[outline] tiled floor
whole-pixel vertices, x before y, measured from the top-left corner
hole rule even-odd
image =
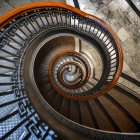
[[[132,1],[134,4],[139,10],[140,12],[140,0],[132,0]]]

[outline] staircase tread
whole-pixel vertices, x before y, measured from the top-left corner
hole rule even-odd
[[[96,124],[95,126],[93,119],[95,118],[92,118],[92,116],[89,109],[88,110],[87,103],[84,101],[79,101],[80,109],[82,120],[82,124],[87,126],[96,128]]]
[[[54,90],[49,91],[47,94],[46,92],[46,96],[43,97],[47,100],[47,101],[50,105],[51,104],[56,96],[57,95]]]
[[[110,131],[115,131],[115,129],[113,125],[104,113],[105,112],[102,112],[101,108],[98,106],[94,100],[90,100],[89,103],[91,107],[93,113],[99,127],[99,129]]]
[[[69,113],[70,101],[69,99],[63,97],[63,99],[59,112],[65,116],[68,117]]]
[[[57,92],[56,96],[53,101],[51,105],[52,105],[55,110],[59,110],[60,109],[63,98],[64,97],[60,96]]]
[[[101,96],[98,98],[99,100],[102,104],[106,110],[112,118],[116,124],[120,129],[122,132],[127,132],[131,131],[130,132],[135,130],[137,129],[135,125],[133,123],[128,117],[128,115],[127,117],[125,113],[124,115],[124,112],[114,104],[109,99],[104,96]]]
[[[129,95],[128,97],[128,93],[124,93],[119,91],[120,90],[113,89],[112,90],[108,92],[111,97],[113,98],[123,106],[123,108],[125,108],[131,115],[132,116],[140,123],[140,111],[137,110],[140,110],[140,103],[138,103],[135,99],[130,97]]]
[[[81,123],[81,118],[79,105],[77,101],[75,101],[71,100],[70,104],[70,108],[69,119],[70,119],[78,123]]]

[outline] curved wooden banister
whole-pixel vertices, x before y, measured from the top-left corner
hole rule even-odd
[[[0,29],[2,28],[11,21],[18,16],[30,11],[44,8],[48,7],[61,8],[69,10],[75,13],[84,17],[88,18],[97,22],[105,28],[110,34],[113,38],[116,45],[118,49],[119,63],[118,69],[114,78],[110,84],[106,87],[100,90],[94,94],[88,96],[80,97],[75,97],[78,98],[81,100],[90,99],[101,95],[105,93],[111,89],[115,86],[121,74],[123,65],[123,54],[121,45],[119,41],[119,39],[112,29],[111,29],[109,25],[108,25],[103,21],[95,16],[88,14],[75,8],[70,6],[63,3],[53,2],[36,2],[38,3],[33,3],[26,5],[18,7],[6,13],[1,16],[0,17],[1,18],[0,23]],[[70,96],[67,98],[74,99],[74,97],[70,97]]]

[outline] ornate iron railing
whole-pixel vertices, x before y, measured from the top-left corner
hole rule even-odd
[[[11,48],[17,50],[11,43],[11,42],[15,43],[21,47],[26,49],[27,42],[37,35],[44,31],[50,30],[56,28],[64,28],[74,33],[79,33],[87,38],[89,38],[91,43],[95,43],[96,49],[101,53],[103,60],[104,69],[101,78],[96,86],[82,95],[86,95],[86,97],[77,95],[77,99],[85,99],[95,97],[107,92],[109,90],[115,85],[120,75],[122,68],[122,51],[117,37],[113,31],[102,21],[95,17],[84,13],[78,10],[76,10],[70,7],[66,7],[65,5],[60,4],[56,7],[51,3],[47,4],[47,8],[42,8],[45,6],[39,3],[35,5],[24,6],[18,9],[8,13],[8,14],[3,16],[1,22],[1,27],[3,27],[1,31],[1,37],[2,35],[1,42],[2,46],[1,47],[1,51],[15,56],[19,54],[13,54],[4,49],[5,44],[6,45]],[[75,97],[64,94],[69,98],[75,98]],[[24,30],[28,30],[25,34]],[[8,66],[7,69],[11,69]],[[10,23],[7,23],[9,21],[10,19]],[[6,67],[2,65],[1,67]],[[61,91],[60,93],[64,95]],[[23,41],[22,43],[19,41]],[[22,35],[18,34],[21,33]],[[4,26],[6,24],[8,25]]]
[[[0,34],[0,62],[1,60],[0,69],[0,91],[1,91],[0,95],[7,99],[6,102],[1,102],[0,109],[7,106],[12,108],[10,113],[7,117],[5,113],[1,115],[1,122],[5,122],[3,124],[11,117],[12,118],[16,113],[21,120],[21,121],[14,124],[8,132],[5,130],[8,128],[4,128],[5,132],[0,135],[2,139],[6,138],[11,135],[13,131],[15,131],[25,123],[28,123],[25,125],[28,131],[27,131],[23,138],[31,137],[31,131],[35,134],[37,138],[44,138],[47,136],[50,129],[45,124],[40,122],[40,118],[37,114],[34,108],[31,104],[27,96],[30,91],[32,86],[35,87],[34,82],[36,82],[36,78],[34,76],[34,65],[31,67],[28,55],[28,51],[30,48],[33,41],[44,34],[46,35],[49,34],[54,35],[57,33],[66,33],[78,36],[86,40],[95,46],[101,56],[103,65],[103,71],[100,79],[96,86],[92,88],[88,89],[77,94],[69,92],[63,88],[68,86],[68,90],[74,87],[76,88],[88,82],[90,76],[88,74],[90,74],[90,67],[87,61],[82,55],[74,52],[70,52],[72,57],[75,57],[79,59],[77,62],[72,62],[64,63],[58,68],[59,72],[55,80],[54,76],[52,72],[55,67],[56,60],[60,58],[55,57],[50,63],[49,73],[48,74],[50,82],[54,89],[61,95],[69,99],[78,100],[85,100],[94,98],[99,96],[105,93],[111,89],[117,82],[122,70],[123,60],[122,49],[118,38],[109,26],[104,22],[96,17],[85,13],[79,10],[66,5],[61,3],[35,3],[25,6],[19,7],[7,13],[1,17],[0,26],[1,29]],[[78,66],[78,69],[83,72],[82,75],[87,74],[84,78],[76,81],[74,86],[67,85],[71,83],[62,77],[65,70],[64,66],[68,67],[72,64]],[[60,83],[65,87],[60,87],[56,82],[56,79],[60,79]],[[55,138],[55,134],[51,130],[50,135]],[[68,52],[62,54],[67,56]],[[33,52],[29,55],[31,56],[35,53]],[[32,101],[32,97],[29,94],[29,96]],[[81,66],[78,61],[83,64]],[[17,106],[18,103],[18,108],[13,108]]]

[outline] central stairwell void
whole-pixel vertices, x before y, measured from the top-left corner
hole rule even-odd
[[[37,127],[39,123],[45,123],[55,130],[59,137],[53,139],[74,140],[88,140],[93,139],[97,140],[126,139],[139,139],[140,123],[140,98],[130,93],[116,85],[122,71],[123,63],[123,59],[122,48],[116,35],[112,29],[103,21],[94,16],[90,15],[70,6],[60,3],[50,3],[40,2],[19,7],[1,16],[0,27],[1,31],[0,32],[0,75],[3,79],[0,83],[1,88],[0,95],[1,98],[7,97],[0,106],[1,108],[6,106],[10,102],[11,104],[17,102],[22,113],[24,114],[24,108],[27,112],[30,110],[35,109],[35,113],[39,116]],[[18,124],[16,128],[2,134],[1,139],[7,138],[18,128]],[[1,122],[4,123],[10,117],[8,113],[1,117]],[[25,104],[20,105],[20,101],[23,101],[27,99],[31,101],[31,105]],[[46,139],[42,136],[33,128],[33,133],[37,134],[39,139]],[[25,119],[30,118],[32,114],[28,115],[25,115]],[[15,100],[12,95],[16,96]],[[28,135],[27,135],[24,139],[28,138]]]

